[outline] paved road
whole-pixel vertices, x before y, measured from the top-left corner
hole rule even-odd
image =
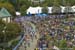
[[[38,36],[37,40],[35,37],[33,41],[34,42],[29,43],[31,44],[30,47],[27,48],[27,50],[34,50],[34,48],[36,48],[38,38],[39,40],[39,35],[37,33],[37,38]]]
[[[30,41],[30,47],[26,47],[28,48],[26,50],[34,50],[35,49],[37,44],[37,40],[39,39],[39,34],[37,34],[37,39],[35,38],[33,39],[33,43],[31,39]],[[25,45],[24,46],[25,42],[23,42],[21,46],[20,45],[19,50],[25,50]]]
[[[30,46],[29,48],[28,45],[26,50],[34,50],[36,48],[37,42],[37,41],[39,38],[39,33],[36,33],[37,37],[37,39],[34,37],[33,42],[32,41],[30,38]],[[25,50],[25,45],[26,47],[25,42],[24,40],[21,46],[20,46],[18,50]],[[30,22],[27,23],[33,27],[33,31],[37,32],[36,31],[36,26]],[[25,23],[24,22],[24,24],[25,24]]]

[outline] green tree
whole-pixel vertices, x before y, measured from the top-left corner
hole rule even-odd
[[[26,8],[27,10],[26,5],[23,5],[23,7],[22,5],[20,9],[21,15],[25,15],[26,13]]]
[[[53,0],[46,0],[44,1],[39,3],[39,5],[43,7],[46,6],[52,6],[53,4]]]
[[[14,7],[11,3],[7,2],[2,2],[4,3],[0,2],[0,8],[4,7],[5,8],[13,15],[15,15],[15,11]]]
[[[13,22],[14,23],[9,23],[6,25],[6,29],[5,32],[7,41],[8,41],[12,39],[17,37],[21,31],[20,26],[17,24]]]
[[[3,42],[4,36],[3,32],[5,25],[4,20],[3,22],[0,18],[0,42]]]
[[[54,0],[52,11],[54,13],[61,13],[61,9],[58,1],[56,0]]]
[[[47,0],[49,1],[46,0],[48,4],[48,6],[53,6],[53,0]]]
[[[66,40],[61,40],[60,43],[59,47],[62,48],[67,48],[67,45]]]
[[[24,5],[27,7],[25,8],[29,8],[30,5],[31,7],[31,2],[27,0],[19,0],[20,7]]]
[[[19,6],[18,4],[19,8],[18,6],[20,12],[21,12],[22,15],[25,15],[26,14],[26,10],[31,6],[31,2],[27,0],[19,0]]]
[[[75,47],[73,47],[73,50],[75,50]]]

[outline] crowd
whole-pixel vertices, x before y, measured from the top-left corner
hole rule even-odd
[[[42,48],[38,50],[45,50],[43,49],[47,50],[45,49],[49,48],[51,49],[52,48],[51,46],[55,47],[53,46],[57,46],[59,48],[65,48],[63,49],[68,48],[70,48],[75,47],[75,22],[74,17],[68,17],[63,19],[57,18],[51,18],[53,19],[49,18],[49,20],[45,19],[43,21],[39,22],[39,27],[38,25],[39,32],[41,36],[41,38],[37,41],[39,41],[38,44],[37,48]],[[65,44],[65,47],[61,46],[63,47],[59,46],[61,45],[61,41],[65,41],[65,43],[63,45]],[[48,40],[47,41],[47,39],[48,39]],[[51,44],[52,44],[52,45],[51,45]]]
[[[55,49],[55,46],[60,49],[63,48],[65,48],[63,49],[65,50],[66,47],[67,48],[71,48],[75,47],[75,17],[72,16],[71,18],[71,15],[66,16],[68,15],[49,15],[51,16],[38,17],[40,16],[36,17],[38,16],[26,17],[26,16],[20,19],[24,19],[22,20],[26,21],[24,20],[29,21],[35,24],[37,29],[38,29],[39,35],[40,33],[40,38],[37,42],[37,44],[35,50],[45,50],[49,49],[47,50]],[[29,30],[32,30],[31,26],[27,26],[23,29],[27,28],[26,29],[28,32],[31,39],[33,40],[34,34],[33,33],[35,32]],[[26,37],[29,35],[25,35]]]

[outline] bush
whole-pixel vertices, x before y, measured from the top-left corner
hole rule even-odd
[[[0,50],[2,50],[2,48],[0,48]]]
[[[62,48],[67,48],[67,45],[66,40],[61,40],[60,43],[59,47]]]
[[[15,38],[21,34],[19,34],[21,31],[21,29],[19,25],[13,22],[11,23],[6,23],[8,24],[4,23],[1,19],[0,22],[0,42],[5,42],[3,41],[7,42],[13,39],[14,38]]]
[[[12,48],[16,46],[17,45],[19,41],[17,40],[16,40],[12,42],[12,47],[11,45]]]
[[[8,42],[10,40],[17,37],[21,31],[21,29],[19,25],[13,22],[14,23],[8,23],[6,26],[6,38]]]
[[[12,48],[7,48],[4,50],[12,50]]]

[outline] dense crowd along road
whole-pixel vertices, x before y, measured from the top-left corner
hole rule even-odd
[[[37,49],[40,50],[46,50],[55,49],[60,50],[58,49],[64,50],[62,49],[66,50],[64,49],[68,50],[69,49],[73,50],[73,47],[75,47],[75,17],[72,17],[68,16],[70,17],[62,16],[63,17],[59,16],[54,16],[50,17],[52,16],[42,17],[38,17],[35,16],[31,17],[24,17],[20,18],[23,19],[20,21],[24,22],[22,21],[28,21],[34,24],[36,26],[35,30],[37,31],[35,33],[39,32],[40,36],[41,37],[37,40],[37,44],[34,46],[36,46],[35,50]],[[26,26],[24,29],[26,28],[27,30],[29,27],[28,34],[29,36],[30,34],[29,30],[33,30],[30,28],[31,26],[26,25],[28,26],[24,25]]]
[[[50,48],[51,49],[52,47],[57,46],[58,48],[71,48],[75,46],[75,28],[74,28],[75,27],[75,20],[74,20],[75,18],[72,17],[69,17],[69,18],[64,18],[64,19],[49,19],[49,20],[44,20],[44,21],[39,22],[40,23],[40,27],[39,26],[40,34],[41,34],[42,38],[40,39],[41,42],[38,43],[40,43],[38,47],[40,47],[40,48],[45,48],[46,47],[46,48]],[[44,40],[44,44],[46,44],[44,47],[43,46],[42,44]],[[64,43],[63,45],[62,43]],[[62,47],[61,44],[62,44]],[[64,45],[65,44],[65,45]]]

